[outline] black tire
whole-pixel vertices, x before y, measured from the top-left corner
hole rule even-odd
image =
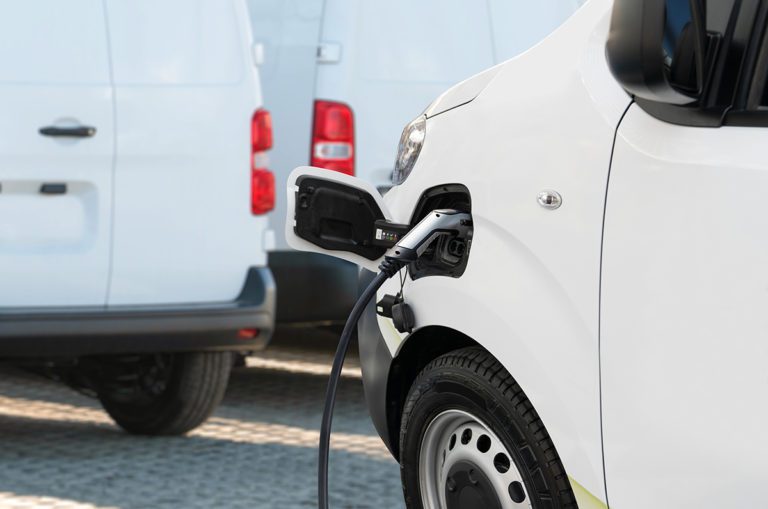
[[[419,476],[419,455],[427,427],[439,415],[451,410],[467,412],[479,418],[499,439],[510,455],[522,478],[531,503],[535,509],[544,508],[577,509],[577,504],[568,478],[554,446],[541,420],[518,384],[494,357],[480,347],[470,347],[450,352],[435,359],[423,369],[411,387],[405,404],[401,422],[400,445],[401,473],[406,504],[409,509],[423,508]]]
[[[225,392],[233,362],[231,352],[193,352],[116,358],[104,362],[104,378],[108,383],[102,383],[98,393],[99,400],[106,411],[117,424],[129,433],[145,435],[180,435],[188,432],[206,421],[221,401]],[[149,370],[153,370],[156,379],[150,387],[145,380]]]

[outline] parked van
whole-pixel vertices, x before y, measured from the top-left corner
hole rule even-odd
[[[383,191],[390,187],[394,162],[393,155],[402,126],[446,88],[486,68],[523,52],[568,17],[584,0],[568,0],[520,3],[498,0],[478,2],[474,0],[369,1],[347,0],[249,0],[254,36],[257,42],[263,86],[273,114],[275,136],[280,142],[269,156],[279,189],[283,187],[292,168],[309,164],[362,178]],[[269,215],[271,228],[276,232],[276,249],[268,257],[278,285],[278,320],[284,322],[344,321],[357,293],[357,271],[353,265],[290,249],[284,236],[285,201],[279,195],[275,212]]]
[[[203,422],[224,395],[234,351],[248,351],[265,345],[273,329],[274,283],[265,262],[269,230],[266,216],[275,198],[271,173],[257,165],[271,145],[269,114],[263,109],[257,70],[252,59],[252,41],[246,5],[240,0],[170,0],[159,3],[148,0],[39,0],[20,2],[1,0],[0,5],[0,111],[0,313],[0,355],[56,366],[58,377],[95,392],[114,421],[132,433],[180,434]]]
[[[590,0],[561,26],[532,49],[447,91],[405,129],[400,146],[395,185],[383,198],[363,180],[300,168],[289,178],[289,195],[295,203],[296,228],[286,230],[292,244],[358,262],[369,281],[387,248],[373,252],[376,227],[398,222],[407,230],[436,208],[472,213],[472,236],[436,243],[383,288],[358,329],[366,397],[374,424],[401,466],[408,507],[569,507],[672,508],[763,507],[768,476],[768,411],[765,406],[768,314],[768,203],[761,194],[768,189],[768,70],[767,2],[718,0],[615,0]],[[385,314],[388,301],[409,304],[416,323],[411,331]],[[343,213],[328,208],[334,201],[347,203]]]

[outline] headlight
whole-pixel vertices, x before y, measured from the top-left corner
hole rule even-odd
[[[392,174],[392,182],[396,185],[401,184],[408,176],[413,169],[425,140],[426,132],[426,115],[421,115],[407,125],[404,129],[399,142],[398,151],[394,170]]]

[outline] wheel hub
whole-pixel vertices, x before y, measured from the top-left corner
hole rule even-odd
[[[448,474],[445,485],[445,496],[447,509],[475,509],[481,507],[487,509],[502,509],[501,503],[490,480],[477,465],[467,461],[456,462]]]
[[[487,425],[470,413],[460,410],[447,410],[435,417],[424,432],[419,455],[419,480],[423,506],[427,509],[467,509],[480,507],[494,509],[519,509],[532,507],[522,476],[505,445]]]

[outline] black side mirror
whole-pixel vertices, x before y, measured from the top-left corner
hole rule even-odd
[[[704,84],[706,29],[702,0],[615,0],[607,46],[607,57],[612,73],[627,91],[637,97],[651,101],[679,105],[690,104],[700,98]]]

